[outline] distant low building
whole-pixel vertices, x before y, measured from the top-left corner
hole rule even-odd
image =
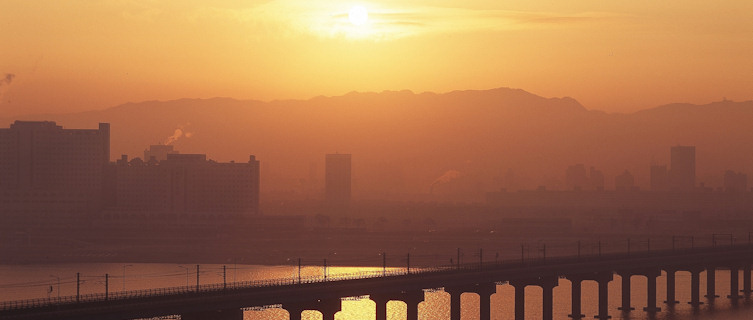
[[[665,191],[669,190],[669,182],[667,166],[665,165],[652,165],[650,168],[650,191]]]
[[[623,173],[615,177],[615,190],[620,191],[631,191],[636,189],[634,176],[628,171],[626,169]]]
[[[724,190],[728,192],[734,192],[739,193],[747,191],[747,175],[742,173],[738,173],[730,170],[727,170],[724,175]]]
[[[173,145],[150,145],[149,149],[144,151],[144,156],[143,160],[148,162],[153,159],[156,161],[162,161],[167,159],[167,154],[178,154],[179,152],[175,150]]]
[[[201,215],[208,216],[245,216],[259,214],[259,162],[252,154],[247,163],[221,163],[206,159],[205,154],[186,154],[168,153],[165,160],[145,162],[138,158],[130,160],[125,155],[115,163],[115,202],[110,211],[124,213],[144,213],[177,217]]]

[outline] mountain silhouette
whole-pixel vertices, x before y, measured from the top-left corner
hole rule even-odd
[[[568,166],[579,163],[602,170],[607,178],[607,189],[612,188],[614,176],[628,170],[634,175],[639,186],[647,188],[650,164],[669,164],[669,148],[674,145],[695,145],[697,149],[698,181],[711,186],[720,186],[724,169],[753,173],[753,101],[740,102],[724,101],[703,105],[673,104],[627,114],[588,110],[572,98],[546,98],[518,89],[499,88],[488,90],[455,91],[441,94],[388,91],[377,93],[352,92],[341,96],[267,102],[226,98],[172,100],[129,103],[103,110],[64,114],[33,115],[1,120],[6,125],[16,120],[51,120],[67,128],[95,128],[98,122],[110,122],[112,160],[123,154],[139,158],[150,144],[164,143],[172,136],[179,135],[173,143],[181,153],[206,153],[209,158],[219,161],[247,161],[249,154],[255,154],[262,164],[262,194],[269,199],[316,197],[323,187],[324,154],[337,152],[353,154],[353,194],[360,199],[426,199],[418,196],[431,193],[442,199],[481,200],[485,192],[501,189],[531,189],[543,185],[550,189],[564,188],[564,172]],[[454,172],[454,181],[436,180],[449,171]]]

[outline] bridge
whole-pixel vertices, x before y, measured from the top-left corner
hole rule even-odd
[[[731,270],[729,299],[736,299],[751,293],[751,266],[753,262],[753,246],[747,244],[720,247],[678,249],[551,258],[525,259],[516,262],[467,264],[443,267],[371,272],[328,277],[300,278],[167,288],[57,298],[0,302],[0,319],[24,320],[29,319],[120,320],[179,315],[185,320],[242,320],[244,310],[269,307],[283,308],[289,312],[291,320],[300,320],[303,310],[319,310],[325,320],[332,320],[341,307],[341,299],[349,297],[367,297],[376,303],[376,320],[386,320],[386,305],[388,301],[399,300],[407,304],[407,320],[418,320],[418,305],[424,298],[424,290],[443,290],[451,295],[451,320],[459,320],[461,311],[460,295],[467,292],[477,293],[480,297],[480,320],[490,320],[490,296],[496,292],[496,284],[508,283],[514,287],[515,320],[523,320],[525,315],[525,286],[542,286],[542,315],[545,320],[553,320],[553,290],[561,277],[571,281],[572,319],[585,318],[581,311],[581,281],[592,280],[598,282],[598,319],[610,319],[608,304],[608,283],[613,280],[614,274],[621,276],[621,310],[633,310],[630,299],[630,277],[637,276],[647,277],[647,307],[643,309],[650,314],[661,310],[657,303],[656,283],[662,271],[666,272],[666,304],[676,304],[675,291],[675,272],[686,271],[691,273],[690,305],[697,306],[701,305],[699,273],[706,271],[707,280],[706,297],[711,300],[717,297],[715,287],[715,270],[722,268]],[[743,289],[739,288],[739,270],[743,270]]]

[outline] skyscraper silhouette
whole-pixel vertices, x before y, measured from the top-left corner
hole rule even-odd
[[[0,129],[0,192],[0,203],[4,203],[0,211],[23,212],[49,212],[53,213],[68,212],[93,212],[102,206],[102,192],[105,179],[105,169],[109,162],[110,144],[110,127],[108,123],[100,123],[98,129],[64,129],[51,121],[16,121],[7,129]]]

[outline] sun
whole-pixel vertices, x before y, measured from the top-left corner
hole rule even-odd
[[[355,26],[359,26],[363,25],[368,22],[369,16],[367,9],[365,7],[358,5],[351,7],[348,13],[348,17],[350,22]]]

